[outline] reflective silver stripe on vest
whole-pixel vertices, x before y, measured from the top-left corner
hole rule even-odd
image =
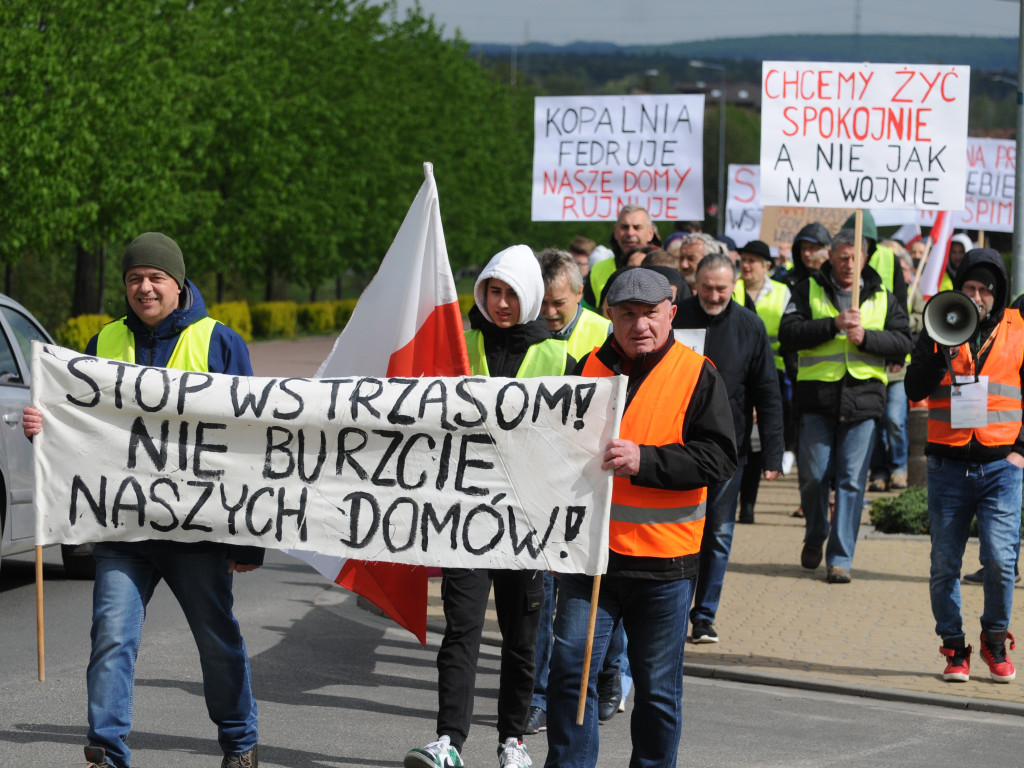
[[[1009,422],[1020,422],[1024,416],[1021,409],[1015,409],[1011,410],[987,411],[987,424],[993,424]],[[928,419],[944,423],[950,423],[951,419],[950,409],[938,408],[936,409],[929,409]]]
[[[884,368],[884,359],[878,356],[859,353],[848,353],[848,360],[853,361],[858,361],[870,366],[878,368]]]
[[[612,503],[610,512],[612,521],[625,523],[650,525],[693,522],[705,518],[706,506],[706,501],[693,506],[662,508],[635,507]]]
[[[1018,401],[1022,399],[1022,393],[1020,387],[1006,384],[990,382],[988,386],[988,393],[993,395],[1010,398]],[[934,394],[929,397],[939,400],[951,398],[951,385],[942,385],[936,389]]]

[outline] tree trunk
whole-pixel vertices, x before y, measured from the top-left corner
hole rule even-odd
[[[343,297],[343,284],[342,277],[340,274],[336,277],[335,286],[335,299],[340,301]]]
[[[216,299],[217,303],[224,303],[225,283],[225,275],[221,272],[216,273]]]
[[[97,293],[97,255],[80,245],[76,245],[76,259],[75,282],[73,291],[72,316],[94,313]]]
[[[107,267],[107,248],[104,244],[100,249],[99,268],[96,313],[103,314],[105,310],[105,283]]]

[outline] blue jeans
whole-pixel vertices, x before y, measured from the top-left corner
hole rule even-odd
[[[734,533],[737,505],[744,469],[742,463],[734,475],[725,481],[708,486],[707,510],[700,552],[700,563],[693,604],[690,614],[691,623],[700,620],[714,621],[720,600]]]
[[[181,606],[197,644],[203,676],[205,700],[209,716],[217,724],[219,745],[225,754],[240,754],[257,744],[257,706],[252,694],[249,661],[240,629],[232,613],[232,575],[228,573],[229,559],[225,547],[167,542],[142,542],[127,544],[98,543],[94,550],[97,565],[93,596],[92,647],[87,673],[89,744],[105,748],[108,760],[120,768],[130,766],[130,751],[125,742],[132,724],[135,667],[147,605],[161,579],[165,580]]]
[[[894,471],[906,472],[907,466],[909,442],[908,435],[908,403],[903,380],[888,383],[886,394],[886,411],[876,437],[871,465],[871,478],[889,478]]]
[[[984,608],[980,620],[982,631],[1005,631],[1009,627],[1014,591],[1014,570],[1020,546],[1022,470],[1005,460],[983,463],[969,463],[936,456],[927,456],[929,518],[931,538],[930,596],[937,634],[944,640],[963,637],[960,588],[960,571],[972,518],[978,516],[980,559],[983,569]]]
[[[531,706],[547,709],[547,693],[549,664],[553,642],[553,631],[555,608],[559,579],[555,579],[551,572],[545,572],[543,576],[544,588],[544,601],[540,616],[540,621],[535,650],[535,664],[534,685]]]
[[[605,574],[599,596],[584,723],[581,727],[575,724],[588,624],[592,578],[573,573],[561,576],[548,690],[548,751],[545,768],[592,768],[597,765],[599,746],[596,681],[615,626],[622,622],[628,639],[627,649],[635,693],[631,722],[632,752],[629,768],[671,768],[675,765],[682,728],[683,661],[687,629],[687,616],[695,580],[656,581]]]
[[[838,422],[831,416],[815,413],[805,413],[801,416],[798,454],[801,503],[805,518],[805,544],[818,547],[827,540],[826,565],[851,569],[859,529],[876,422],[871,420],[849,423]],[[829,494],[834,483],[836,492],[835,517],[829,524]]]

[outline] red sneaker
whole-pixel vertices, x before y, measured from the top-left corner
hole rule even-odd
[[[989,667],[991,677],[995,682],[1007,683],[1015,679],[1015,669],[1013,664],[1008,658],[1006,653],[1005,642],[1009,640],[1011,650],[1015,649],[1015,643],[1013,635],[1008,632],[998,632],[982,631],[981,638],[980,655]]]
[[[943,674],[943,680],[954,682],[967,682],[969,678],[970,656],[974,647],[970,646],[963,647],[961,639],[961,647],[951,647],[941,646],[939,650],[942,655],[948,657],[948,662]]]

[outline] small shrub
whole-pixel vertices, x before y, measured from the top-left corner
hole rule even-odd
[[[872,502],[870,513],[871,522],[877,530],[884,533],[928,534],[929,528],[927,490],[921,487],[911,487],[895,497],[877,499]]]
[[[299,305],[297,312],[298,325],[305,333],[317,335],[329,334],[336,329],[336,312],[333,302],[315,302]]]
[[[107,314],[88,314],[69,318],[55,330],[55,339],[59,345],[79,351],[84,351],[90,339],[95,335],[107,324],[114,320]]]
[[[290,301],[272,301],[255,304],[250,310],[252,321],[253,333],[256,337],[267,338],[294,338],[297,320],[297,305]]]
[[[253,341],[253,332],[252,319],[248,303],[244,301],[229,302],[215,303],[208,308],[209,315],[229,327],[240,335],[247,344]]]
[[[358,300],[352,299],[344,299],[333,302],[335,310],[335,328],[340,330],[344,328],[350,319]]]

